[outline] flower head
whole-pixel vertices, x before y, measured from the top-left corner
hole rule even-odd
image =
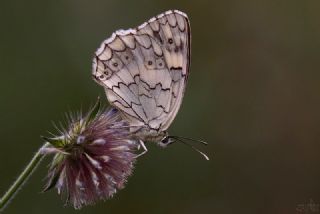
[[[128,125],[121,118],[117,109],[104,110],[100,110],[99,100],[96,105],[84,116],[70,116],[68,127],[60,132],[61,136],[50,138],[43,138],[51,144],[41,150],[45,154],[54,153],[55,155],[49,169],[48,178],[48,182],[45,188],[45,191],[54,187],[57,188],[59,194],[62,193],[67,197],[67,203],[71,204],[76,208],[80,208],[85,205],[92,204],[101,199],[103,200],[112,197],[117,190],[123,188],[128,176],[132,173],[135,158],[136,142],[129,139]]]

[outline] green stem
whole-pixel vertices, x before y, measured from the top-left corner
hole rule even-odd
[[[0,200],[0,212],[4,210],[5,208],[15,196],[16,194],[27,180],[30,176],[35,170],[41,161],[44,157],[44,156],[39,149],[32,159],[19,176],[7,191]],[[46,143],[41,147],[43,148],[49,145]]]

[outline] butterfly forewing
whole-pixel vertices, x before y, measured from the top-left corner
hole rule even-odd
[[[134,29],[124,30],[119,30],[101,44],[100,48],[96,51],[93,63],[93,75],[95,80],[105,88],[106,94],[110,104],[118,108],[129,121],[132,126],[142,126],[158,132],[166,131],[174,119],[181,104],[187,81],[190,59],[190,27],[187,15],[179,11],[175,10],[173,11],[168,11],[153,18]]]

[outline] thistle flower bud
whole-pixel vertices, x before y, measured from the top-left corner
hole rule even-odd
[[[55,154],[48,173],[48,180],[45,191],[55,187],[59,194],[66,196],[66,202],[74,206],[74,208],[78,209],[85,205],[93,204],[99,200],[104,200],[112,197],[115,192],[123,187],[128,177],[132,172],[136,155],[134,153],[137,147],[135,141],[130,140],[128,125],[121,118],[117,109],[104,110],[100,110],[100,106],[99,101],[83,118],[80,113],[78,117],[70,116],[68,127],[60,131],[61,136],[56,136],[52,138],[43,138],[50,143],[50,146],[42,149],[43,154]]]

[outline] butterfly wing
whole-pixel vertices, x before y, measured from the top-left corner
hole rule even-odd
[[[95,80],[105,88],[106,94],[110,104],[118,108],[133,126],[144,126],[151,130],[162,131],[166,131],[174,119],[180,107],[186,86],[188,76],[190,60],[190,27],[187,15],[179,11],[168,11],[153,18],[134,29],[124,30],[120,30],[116,32],[108,39],[104,41],[96,52],[93,62],[93,76]]]

